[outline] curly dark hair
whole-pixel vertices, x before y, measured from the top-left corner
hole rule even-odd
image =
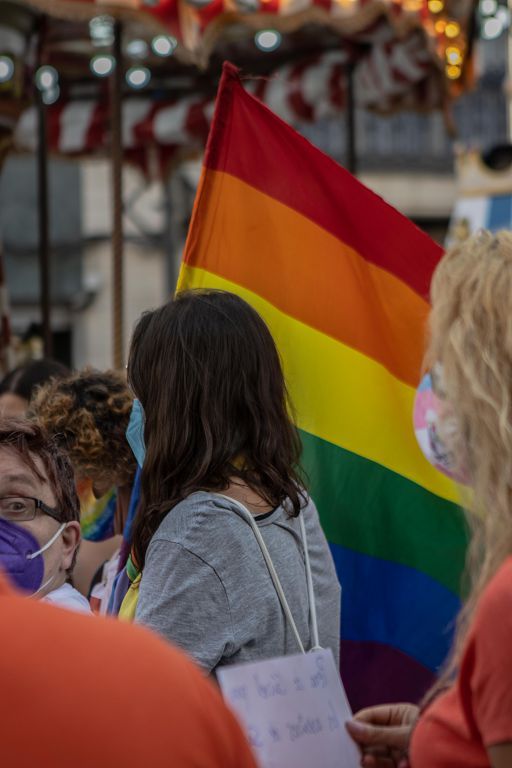
[[[103,372],[87,368],[61,380],[56,380],[41,388],[32,402],[30,414],[56,441],[59,446],[67,452],[78,476],[90,478],[94,481],[107,477],[112,479],[112,483],[120,485],[131,481],[136,469],[136,462],[125,436],[132,406],[133,398],[123,373],[111,370]]]

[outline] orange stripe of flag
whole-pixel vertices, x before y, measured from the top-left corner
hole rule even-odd
[[[229,174],[208,170],[203,175],[199,197],[205,194],[212,204],[202,207],[201,227],[191,227],[191,236],[187,246],[186,261],[251,290],[287,314],[359,351],[384,365],[397,378],[414,387],[418,383],[422,360],[422,345],[417,341],[423,334],[429,309],[428,304],[403,282],[384,270],[366,261],[354,250],[301,214]]]

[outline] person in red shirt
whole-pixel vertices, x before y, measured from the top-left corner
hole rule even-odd
[[[96,618],[66,611],[29,598],[12,590],[5,576],[0,573],[0,614],[1,640],[0,663],[0,744],[1,764],[7,768],[32,768],[37,765],[58,768],[142,768],[256,768],[256,763],[238,724],[214,687],[184,655],[146,630],[111,619]]]
[[[468,558],[471,592],[459,619],[453,652],[439,681],[420,709],[410,704],[385,705],[362,710],[347,727],[362,751],[361,764],[367,768],[384,768],[409,765],[414,768],[511,768],[512,756],[512,234],[504,231],[494,234],[482,232],[449,251],[439,263],[432,282],[431,338],[428,353],[438,408],[437,459],[453,476],[468,479],[473,489],[472,506],[477,514],[469,518],[473,532]]]

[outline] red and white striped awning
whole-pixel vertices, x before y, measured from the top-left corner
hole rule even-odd
[[[148,92],[124,97],[123,143],[126,157],[147,167],[147,152],[160,153],[160,161],[178,148],[201,148],[206,138],[221,61],[226,56],[246,72],[265,76],[246,86],[290,124],[312,121],[343,111],[345,104],[345,81],[348,67],[352,70],[357,106],[386,113],[404,109],[444,109],[451,96],[447,74],[451,66],[461,87],[467,50],[466,27],[473,0],[109,0],[16,0],[16,8],[33,17],[35,8],[52,14],[43,36],[37,40],[38,26],[14,15],[3,39],[12,44],[1,50],[16,61],[16,80],[9,93],[0,91],[0,155],[10,146],[14,130],[14,148],[31,151],[36,146],[35,111],[25,105],[33,96],[34,53],[36,44],[42,53],[42,62],[52,64],[59,72],[60,98],[48,111],[50,150],[72,156],[106,151],[109,146],[109,110],[103,82],[91,76],[90,61],[97,51],[91,41],[87,20],[101,13],[119,15],[126,20],[124,39],[144,38],[149,42],[157,29],[174,33],[180,42],[173,56],[166,60],[150,53],[146,65],[151,68],[159,100]],[[255,49],[253,30],[271,26],[283,32],[282,47],[272,55]],[[445,52],[456,50],[458,64],[450,64]],[[180,78],[187,80],[187,86],[173,87]],[[197,64],[204,64],[212,53],[207,70]]]
[[[343,52],[333,52],[299,64],[284,66],[270,77],[245,81],[246,87],[286,121],[294,125],[335,115],[344,110],[347,54]],[[133,97],[125,100],[123,111],[123,148],[134,158],[149,148],[203,148],[214,107],[213,99],[194,94],[175,100],[155,100],[147,96]],[[395,100],[400,100],[418,84],[424,84],[425,70],[429,64],[424,51],[414,45],[412,39],[408,46],[402,46],[396,55],[387,47],[385,56],[379,45],[374,46],[372,54],[355,73],[357,102],[360,107],[374,108],[386,103],[391,107]],[[85,155],[109,150],[109,99],[62,99],[48,109],[48,136],[51,151],[66,155]],[[37,116],[35,107],[30,107],[21,116],[14,135],[15,149],[34,152],[37,145]],[[424,99],[428,101],[428,92],[424,91]]]
[[[442,59],[447,44],[452,45],[455,37],[445,34],[445,26],[436,24],[439,20],[454,21],[460,28],[460,44],[464,41],[474,4],[473,0],[437,0],[436,4],[423,0],[25,0],[25,4],[35,7],[55,16],[70,19],[85,19],[102,14],[111,14],[130,20],[139,19],[155,27],[164,28],[176,37],[186,50],[196,55],[198,60],[206,62],[216,44],[230,28],[239,25],[253,30],[271,27],[287,33],[312,24],[331,28],[346,38],[363,40],[375,28],[386,24],[397,40],[404,40],[417,29],[426,34],[421,44],[430,51],[431,58],[439,54]]]

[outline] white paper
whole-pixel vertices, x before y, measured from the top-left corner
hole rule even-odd
[[[262,768],[357,768],[360,760],[359,752],[346,731],[345,724],[352,715],[331,651],[323,650],[315,652],[222,668],[217,671],[217,677],[225,699],[236,713],[247,735]]]

